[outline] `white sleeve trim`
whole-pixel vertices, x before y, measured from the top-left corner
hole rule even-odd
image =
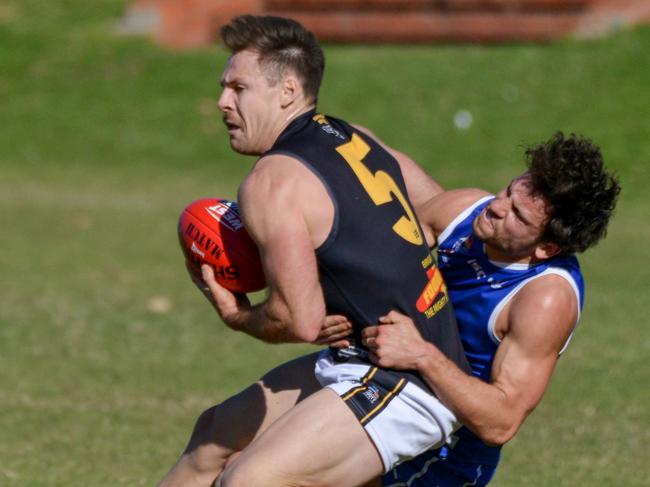
[[[532,281],[543,276],[550,275],[557,275],[564,278],[571,286],[575,294],[577,305],[578,315],[572,331],[570,335],[567,339],[559,353],[562,354],[569,344],[573,336],[573,333],[580,319],[581,313],[580,294],[578,286],[572,275],[564,269],[555,267],[551,267],[537,275],[525,280],[518,285],[507,295],[500,301],[494,309],[489,318],[487,326],[488,335],[494,343],[498,345],[501,341],[497,336],[495,332],[496,321],[499,315],[508,302],[512,299],[521,288]]]
[[[467,208],[454,218],[450,224],[442,231],[438,237],[437,242],[439,247],[449,236],[462,221],[466,219],[469,214],[478,206],[486,201],[494,198],[494,195],[489,195],[480,199]]]

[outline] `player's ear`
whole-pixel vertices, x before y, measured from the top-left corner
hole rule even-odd
[[[535,258],[538,260],[545,260],[559,254],[561,250],[559,246],[552,242],[542,242],[535,247]]]
[[[302,91],[302,86],[298,79],[294,76],[290,75],[285,77],[282,81],[282,90],[281,97],[282,107],[285,108],[289,106],[301,95]]]

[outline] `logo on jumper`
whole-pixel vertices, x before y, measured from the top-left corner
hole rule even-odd
[[[372,385],[369,385],[367,390],[363,392],[363,394],[370,403],[373,404],[380,398],[379,390],[376,386]]]
[[[455,241],[449,253],[455,253],[460,251],[464,249],[468,250],[471,248],[473,240],[471,236],[462,237]]]
[[[475,259],[471,259],[467,261],[467,262],[475,273],[477,281],[483,280],[487,280],[491,288],[496,289],[502,288],[502,282],[495,280],[493,276],[489,276],[484,270],[480,263]]]
[[[332,127],[327,119],[324,115],[320,114],[316,114],[312,119],[319,124],[321,129],[325,132],[338,138],[343,140],[347,140],[339,131]]]
[[[430,318],[440,311],[448,301],[447,289],[440,271],[437,267],[433,266],[426,272],[429,280],[422,293],[416,303],[417,310],[425,314],[427,318]]]
[[[222,225],[235,232],[239,231],[244,226],[239,216],[238,208],[236,203],[229,201],[220,201],[215,205],[207,207],[206,210],[210,215]]]
[[[473,242],[473,238],[471,235],[466,237],[461,237],[454,242],[451,248],[445,249],[439,249],[439,255],[449,255],[457,253],[461,253],[469,251],[471,249]]]

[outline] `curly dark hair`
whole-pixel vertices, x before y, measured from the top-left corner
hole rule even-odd
[[[558,132],[549,140],[526,150],[527,161],[533,192],[542,196],[550,204],[551,214],[543,240],[558,244],[563,254],[572,254],[581,252],[594,245],[606,235],[607,226],[615,207],[620,188],[617,177],[605,169],[600,149],[588,139],[572,134],[566,138],[562,132]]]
[[[220,31],[221,38],[224,44],[233,54],[246,49],[250,49],[259,53],[259,64],[264,68],[266,77],[272,85],[278,82],[288,69],[293,71],[300,79],[305,95],[315,103],[317,99],[323,75],[325,63],[324,54],[315,35],[295,20],[281,17],[268,16],[241,15],[232,19],[230,23],[222,27]]]

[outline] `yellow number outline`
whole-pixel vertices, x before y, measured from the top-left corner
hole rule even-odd
[[[384,171],[380,170],[373,174],[369,168],[362,162],[370,151],[368,144],[355,133],[350,141],[337,147],[337,151],[350,166],[375,205],[378,206],[393,201],[394,197],[399,201],[405,213],[392,227],[396,234],[405,240],[415,245],[423,244],[423,238],[412,210],[408,202],[393,178]]]

